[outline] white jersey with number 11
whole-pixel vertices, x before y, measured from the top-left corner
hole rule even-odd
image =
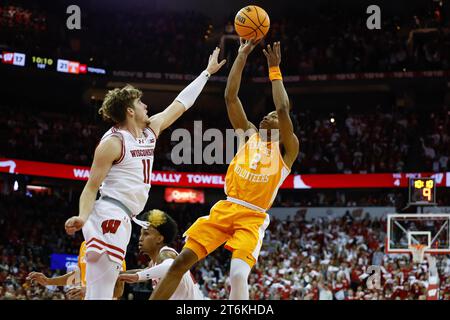
[[[120,138],[122,142],[122,150],[120,158],[114,162],[109,172],[103,182],[100,188],[100,192],[101,196],[107,196],[116,199],[126,206],[136,216],[143,210],[148,198],[149,191],[151,186],[151,178],[154,156],[154,151],[157,137],[151,129],[147,128],[143,130],[143,136],[139,138],[135,138],[129,131],[113,127],[104,134],[101,141],[111,136],[116,136]]]

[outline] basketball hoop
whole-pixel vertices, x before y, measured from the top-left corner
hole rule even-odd
[[[416,263],[422,263],[424,259],[424,255],[425,251],[428,247],[428,246],[421,244],[411,244],[409,248],[411,251],[413,258],[413,262]]]

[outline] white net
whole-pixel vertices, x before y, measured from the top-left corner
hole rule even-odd
[[[413,261],[415,263],[422,263],[424,259],[424,254],[427,248],[429,248],[425,245],[421,244],[417,244],[415,245],[410,245],[410,249],[412,253]]]

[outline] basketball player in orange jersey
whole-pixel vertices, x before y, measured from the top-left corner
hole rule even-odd
[[[50,278],[46,277],[43,273],[37,272],[32,272],[28,275],[27,280],[36,282],[44,286],[72,286],[74,287],[67,291],[67,297],[72,300],[77,300],[84,299],[86,291],[86,283],[85,279],[86,271],[86,263],[85,259],[86,247],[86,243],[84,240],[79,248],[78,263],[76,269],[58,277]],[[120,299],[123,294],[124,288],[124,282],[117,280],[114,289],[113,299]],[[126,271],[125,259],[122,264],[122,271]]]
[[[269,46],[263,51],[268,60],[273,98],[276,110],[265,116],[259,125],[259,130],[248,120],[238,96],[242,73],[247,57],[257,44],[252,41],[241,41],[240,48],[229,75],[225,95],[229,118],[234,128],[252,132],[248,142],[242,141],[239,150],[228,167],[225,182],[225,192],[228,199],[217,202],[211,209],[209,216],[199,218],[186,232],[186,243],[181,253],[176,258],[164,279],[160,282],[150,299],[168,299],[173,293],[181,278],[195,263],[209,254],[225,242],[225,249],[232,251],[230,274],[231,286],[230,299],[249,299],[248,280],[249,273],[256,262],[261,248],[265,230],[269,223],[269,216],[266,212],[271,206],[279,188],[286,177],[299,152],[299,142],[293,131],[293,126],[289,115],[290,103],[284,87],[279,66],[281,59],[280,42],[274,43],[273,49]],[[279,131],[278,139],[273,133],[264,134],[269,130]],[[280,150],[284,148],[284,155]]]
[[[131,236],[131,220],[141,225],[146,223],[140,222],[135,218],[143,209],[147,201],[150,188],[155,145],[157,137],[193,105],[211,75],[215,73],[224,65],[225,61],[218,62],[219,48],[216,48],[210,56],[207,68],[181,92],[165,110],[150,117],[147,114],[147,106],[141,100],[142,92],[130,86],[115,89],[108,92],[99,111],[102,117],[115,125],[105,133],[96,149],[88,180],[80,196],[79,215],[69,218],[65,224],[66,233],[70,235],[81,229],[86,241],[86,300],[112,299],[114,286],[120,271],[120,266],[126,255],[126,249]],[[99,189],[101,197],[96,200]]]

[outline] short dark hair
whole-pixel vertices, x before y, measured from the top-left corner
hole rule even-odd
[[[133,108],[133,104],[134,100],[142,97],[142,92],[130,85],[126,85],[125,87],[121,88],[117,88],[113,90],[108,91],[105,97],[101,107],[98,112],[102,116],[103,120],[110,122],[114,124],[120,124],[126,120],[126,116],[127,108],[129,107]]]
[[[149,222],[151,226],[155,228],[164,238],[163,242],[167,245],[174,241],[178,232],[178,227],[176,222],[165,212],[158,209],[150,210],[144,214],[144,220]]]

